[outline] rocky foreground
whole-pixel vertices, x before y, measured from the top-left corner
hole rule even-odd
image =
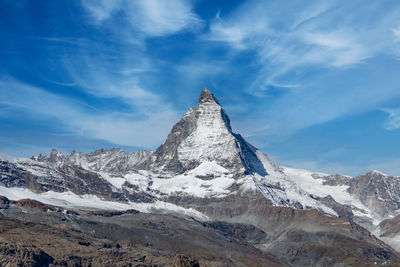
[[[32,200],[8,201],[3,196],[0,220],[0,266],[169,266],[173,264],[177,266],[347,266],[398,266],[400,262],[400,255],[360,226],[347,220],[324,216],[315,211],[303,211],[273,206],[260,196],[255,195],[251,197],[230,197],[225,199],[211,200],[196,205],[209,215],[213,215],[219,220],[204,222],[188,217],[166,214],[148,214],[130,210],[122,212],[110,211],[76,211],[48,205]]]
[[[257,228],[242,224],[232,224],[219,222],[205,223],[189,218],[157,214],[146,214],[131,210],[127,212],[104,211],[88,212],[83,211],[79,213],[59,207],[50,206],[33,200],[12,201],[1,209],[0,224],[0,266],[180,266],[261,266],[284,266],[274,256],[264,253],[252,246],[249,242],[257,242],[258,238],[266,237],[265,233]],[[7,202],[6,198],[2,198],[3,203]]]

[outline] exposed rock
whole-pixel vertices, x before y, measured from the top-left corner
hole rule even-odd
[[[352,179],[351,177],[347,176],[340,175],[336,174],[335,175],[331,175],[325,176],[327,175],[320,175],[315,173],[311,175],[316,179],[322,179],[324,180],[323,184],[325,185],[336,186],[345,185],[349,185]]]
[[[193,260],[193,259],[185,255],[176,255],[174,258],[171,266],[174,267],[198,267],[200,266],[197,261]]]
[[[33,245],[28,245],[22,244],[20,245],[12,244],[5,242],[0,242],[0,266],[29,266],[36,267],[49,266],[49,264],[53,263],[54,259],[42,250],[38,248]]]
[[[49,163],[56,167],[63,165],[76,165],[87,169],[91,171],[103,171],[113,173],[123,173],[129,171],[135,170],[137,165],[146,160],[153,152],[144,150],[129,153],[117,148],[113,148],[111,149],[100,149],[91,153],[87,154],[74,151],[68,154],[64,155],[56,150],[54,148],[49,156],[43,155],[33,156],[32,159],[39,162]]]
[[[351,221],[353,220],[354,216],[354,215],[350,206],[346,205],[343,205],[335,201],[332,197],[332,196],[329,195],[325,197],[320,199],[321,202],[327,206],[332,208],[339,216],[340,217],[346,218]]]
[[[264,231],[252,225],[247,224],[235,223],[230,223],[219,221],[214,221],[212,222],[205,222],[201,223],[206,227],[211,228],[218,230],[222,232],[228,236],[240,239],[250,243],[254,245],[262,243],[268,236]]]
[[[3,196],[0,196],[0,209],[7,209],[9,206],[10,202],[8,198]]]
[[[12,202],[22,207],[28,208],[32,208],[39,209],[43,211],[48,211],[46,210],[55,211],[62,208],[60,208],[52,205],[45,204],[36,200],[28,199],[20,199],[22,200],[14,201]]]
[[[42,185],[37,181],[37,177],[28,171],[25,170],[21,167],[12,162],[4,161],[0,161],[0,185],[7,187],[22,187],[27,188],[35,192],[40,192]]]
[[[139,211],[132,209],[127,209],[129,210],[121,211],[109,211],[105,210],[101,211],[91,211],[87,213],[87,215],[92,216],[99,216],[108,217],[119,216],[127,214],[135,214],[139,213]]]
[[[42,251],[53,259],[52,263],[57,266],[171,266],[175,255],[194,255],[199,265],[204,266],[285,266],[277,261],[275,257],[261,252],[253,247],[242,243],[213,229],[205,227],[197,222],[166,215],[145,214],[141,213],[134,215],[111,217],[94,216],[77,218],[69,217],[64,226],[54,223],[55,217],[63,218],[56,212],[52,221],[47,221],[34,215],[37,211],[27,209],[25,213],[18,213],[21,219],[32,222],[26,223],[5,217],[0,217],[0,244],[4,243],[20,246],[34,247],[38,248],[38,252]],[[20,262],[24,256],[20,254],[13,254],[14,262]],[[79,231],[73,230],[70,226],[78,224]],[[193,260],[185,261],[183,256],[183,263],[197,263]],[[32,220],[40,221],[40,223],[34,222]],[[33,262],[38,265],[38,260]]]
[[[391,176],[375,171],[371,171],[364,175],[360,175],[352,179],[348,191],[359,199],[362,203],[381,216],[393,215],[400,207],[400,176]]]
[[[204,89],[200,95],[198,105],[188,110],[179,122],[175,124],[165,142],[155,151],[153,155],[140,165],[139,168],[150,170],[157,170],[180,174],[195,168],[205,161],[213,161],[226,168],[237,175],[255,172],[265,176],[266,172],[261,162],[255,154],[255,148],[250,145],[239,135],[232,132],[229,118],[224,110],[215,97],[208,89]]]
[[[381,232],[381,236],[387,236],[400,234],[400,215],[398,215],[390,219],[383,220],[379,225],[380,230]]]
[[[177,197],[169,200],[178,204],[195,208],[213,219],[230,223],[251,224],[267,235],[259,235],[260,239],[256,242],[251,241],[256,247],[265,252],[277,256],[281,261],[286,260],[295,266],[321,266],[339,264],[361,265],[366,263],[391,264],[395,261],[400,263],[399,254],[374,236],[368,231],[355,223],[349,221],[345,218],[337,218],[325,216],[314,210],[296,210],[289,208],[272,206],[271,202],[258,193],[239,195],[231,195],[225,198],[191,199],[183,197]],[[389,259],[381,257],[381,253],[389,255]],[[233,232],[229,228],[223,232]],[[370,253],[372,251],[377,253]]]

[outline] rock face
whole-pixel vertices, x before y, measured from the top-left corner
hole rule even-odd
[[[0,196],[0,209],[7,209],[9,206],[10,202],[8,198],[3,196]]]
[[[81,195],[87,194],[96,195],[109,200],[113,199],[122,201],[127,199],[122,192],[115,191],[110,184],[100,174],[83,168],[77,165],[68,165],[62,161],[58,162],[54,162],[54,157],[50,163],[24,159],[14,163],[12,162],[0,161],[0,185],[10,188],[17,187],[26,188],[33,192],[40,193],[51,191],[58,192],[65,192],[70,191],[76,194]],[[54,154],[54,149],[52,153]]]
[[[175,256],[171,266],[174,267],[200,267],[200,266],[197,261],[196,261],[185,255],[178,255],[176,256]]]
[[[198,105],[188,110],[180,121],[173,127],[164,144],[161,145],[149,159],[140,166],[145,169],[158,170],[176,174],[180,174],[198,167],[203,161],[215,162],[236,175],[240,175],[246,173],[257,173],[261,175],[266,175],[266,171],[255,153],[256,149],[247,143],[240,135],[233,133],[230,124],[230,120],[224,110],[215,97],[208,89],[204,89],[201,93]]]
[[[26,244],[18,245],[8,243],[4,243],[0,242],[0,265],[3,266],[49,266],[49,264],[53,263],[54,259],[42,250],[38,248],[33,245],[24,245]]]
[[[369,207],[378,214],[383,217],[389,215],[393,215],[400,207],[400,176],[389,176],[377,171],[371,171],[364,175],[360,175],[351,180],[348,192],[354,195],[365,205]]]
[[[101,149],[88,154],[73,151],[65,156],[61,153],[54,149],[51,152],[49,156],[43,155],[33,156],[32,160],[40,162],[49,163],[56,167],[64,165],[75,165],[87,169],[87,170],[100,172],[101,171],[115,173],[121,173],[131,171],[137,169],[136,166],[146,160],[153,152],[144,150],[136,152],[127,153],[120,149],[116,148],[111,149]]]
[[[378,226],[373,233],[384,241],[389,244],[394,248],[399,251],[400,249],[400,215],[396,215],[398,216],[381,221]]]

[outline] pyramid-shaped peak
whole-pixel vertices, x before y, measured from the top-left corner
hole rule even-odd
[[[199,103],[215,103],[219,104],[218,100],[216,98],[211,92],[209,89],[205,88],[204,88],[199,97]]]
[[[236,177],[249,173],[257,173],[262,176],[266,175],[266,171],[256,153],[257,149],[253,147],[245,141],[243,137],[232,132],[229,118],[215,96],[206,87],[201,93],[199,99],[199,104],[187,111],[180,121],[175,124],[172,129],[165,142],[144,162],[139,167],[145,169],[158,170],[162,172],[169,172],[181,174],[194,169],[204,163],[207,164],[211,162],[215,163],[224,168]]]

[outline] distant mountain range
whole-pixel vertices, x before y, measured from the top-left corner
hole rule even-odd
[[[198,104],[186,112],[180,121],[174,125],[165,142],[155,151],[142,151],[127,153],[120,149],[103,149],[87,154],[74,151],[65,155],[55,150],[48,155],[38,155],[28,159],[0,155],[0,194],[4,205],[0,211],[3,217],[43,224],[52,227],[59,224],[79,232],[86,237],[112,239],[113,231],[100,235],[90,232],[95,229],[84,226],[94,220],[98,224],[113,224],[116,232],[129,231],[121,240],[135,237],[142,242],[148,242],[157,248],[144,252],[166,265],[174,254],[186,253],[201,264],[219,264],[256,266],[264,264],[290,266],[349,266],[371,265],[400,266],[400,254],[394,249],[400,249],[400,231],[398,213],[400,206],[400,177],[387,175],[377,171],[372,171],[356,177],[326,174],[278,166],[265,154],[250,144],[239,134],[233,132],[230,125],[230,119],[216,98],[207,88],[200,93]],[[205,256],[204,251],[213,255],[207,242],[221,242],[224,238],[231,240],[228,257]],[[179,227],[185,227],[190,234],[194,231],[214,233],[206,240],[191,242],[189,236],[183,237]],[[124,225],[124,220],[134,220],[150,226],[151,216],[156,216],[156,225],[145,227],[138,234],[134,225]],[[74,254],[46,251],[45,247],[39,247],[54,263]],[[20,201],[27,198],[55,208],[47,208],[37,213],[38,204],[24,205]],[[164,240],[146,240],[146,234],[153,227],[158,227],[156,236],[166,236]],[[174,234],[189,244],[190,250],[186,250],[175,244]],[[167,249],[171,253],[158,259],[155,251]],[[94,262],[94,258],[81,258],[80,263]],[[0,243],[9,248],[13,243],[9,240],[4,245],[0,237]],[[129,210],[136,210],[142,215],[132,214]],[[162,227],[162,217],[169,223]],[[60,215],[56,209],[68,211]],[[251,248],[251,253],[246,251],[245,244]],[[113,219],[99,220],[99,216]],[[246,255],[253,255],[253,262]],[[12,261],[0,261],[0,265]],[[56,239],[64,240],[58,234]],[[18,229],[23,227],[15,222]],[[226,243],[218,243],[223,248]],[[141,264],[151,264],[143,260]]]

